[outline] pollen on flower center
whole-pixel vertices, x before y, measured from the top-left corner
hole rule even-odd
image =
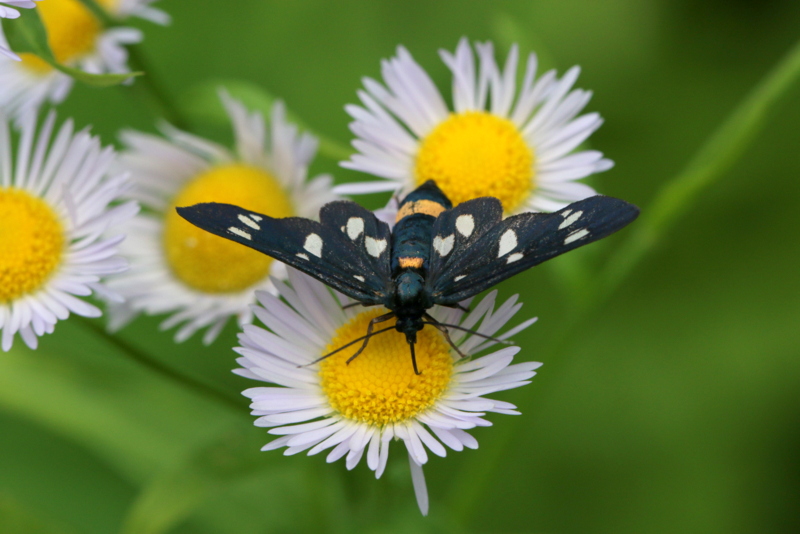
[[[436,401],[446,390],[451,381],[453,370],[453,362],[449,347],[439,332],[431,327],[427,326],[417,334],[416,357],[420,375],[414,373],[409,348],[405,335],[393,330],[372,337],[366,349],[356,358],[347,365],[346,361],[361,347],[358,343],[320,362],[321,385],[332,407],[346,418],[368,424],[380,426],[407,420],[433,406]],[[370,320],[387,311],[381,309],[361,313],[339,328],[325,351],[330,352],[364,335]],[[394,325],[395,320],[379,324],[385,327]]]
[[[64,252],[64,230],[55,212],[46,202],[21,189],[0,187],[0,303],[8,302],[38,290],[51,275],[60,263]]]
[[[87,54],[95,48],[96,40],[102,29],[102,25],[92,13],[78,0],[48,0],[37,4],[36,8],[48,33],[48,41],[57,61],[63,64],[68,64],[73,60]],[[34,54],[25,53],[20,55],[25,66],[37,72],[46,73],[53,68]],[[109,9],[114,7],[118,0],[96,0],[101,7]]]
[[[529,196],[533,187],[533,170],[534,154],[518,129],[510,120],[482,111],[470,111],[451,115],[422,140],[416,160],[415,175],[418,185],[432,178],[455,204],[480,196],[494,196],[501,200],[505,213],[512,212]]]
[[[294,212],[289,198],[276,179],[264,170],[242,164],[230,164],[212,168],[194,178],[177,194],[167,212],[165,221],[164,240],[165,251],[168,263],[175,275],[190,287],[208,293],[226,293],[240,291],[262,280],[268,275],[272,259],[247,247],[214,235],[192,225],[176,214],[175,207],[183,207],[205,202],[213,202],[233,204],[255,212],[278,218],[293,216]]]

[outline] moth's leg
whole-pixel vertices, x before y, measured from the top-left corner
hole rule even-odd
[[[425,313],[424,317],[430,321],[425,324],[430,324],[442,332],[446,340],[450,345],[459,355],[462,359],[467,357],[451,339],[447,327],[438,322],[435,318],[426,313]]]
[[[366,341],[371,337],[394,329],[396,327],[392,326],[373,332],[351,341],[348,343],[330,352],[307,364],[297,366],[298,368],[307,367],[317,363],[361,341],[365,341],[364,346],[366,346]],[[362,347],[359,352],[364,349]],[[349,363],[349,359],[347,363]]]
[[[367,334],[364,336],[362,345],[354,355],[349,358],[346,362],[347,365],[363,352],[367,346],[370,338],[373,334],[372,332],[374,325],[383,322],[387,321],[395,316],[395,312],[389,312],[389,313],[373,318],[369,323],[367,327]]]

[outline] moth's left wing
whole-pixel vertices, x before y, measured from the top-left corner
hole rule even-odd
[[[514,275],[549,259],[612,234],[634,220],[639,212],[637,207],[622,200],[603,196],[595,196],[574,203],[554,213],[524,213],[510,217],[497,223],[474,240],[464,243],[465,247],[436,247],[438,243],[452,242],[451,237],[460,233],[455,224],[442,224],[434,226],[431,268],[426,279],[426,288],[436,304],[452,305],[477,294]]]
[[[189,222],[209,232],[247,246],[281,261],[315,278],[364,304],[377,304],[385,302],[391,286],[389,258],[390,229],[369,211],[352,202],[337,202],[326,205],[321,211],[323,222],[297,217],[277,219],[229,204],[207,203],[177,209],[178,213]],[[338,224],[339,220],[344,221],[344,227]]]

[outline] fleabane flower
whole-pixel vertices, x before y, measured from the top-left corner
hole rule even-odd
[[[349,126],[357,138],[352,143],[358,152],[341,166],[378,176],[384,180],[341,185],[335,190],[345,195],[385,191],[408,191],[432,178],[455,204],[480,196],[493,196],[500,199],[506,214],[528,211],[556,211],[570,203],[596,194],[590,186],[575,181],[612,167],[613,163],[596,150],[574,151],[603,123],[597,112],[578,116],[590,99],[592,92],[572,88],[579,74],[579,67],[570,68],[560,79],[553,70],[537,77],[537,56],[530,53],[521,85],[516,80],[519,55],[517,45],[513,46],[502,70],[495,61],[492,42],[475,44],[478,62],[467,40],[462,38],[454,54],[441,50],[440,56],[453,73],[451,109],[431,79],[405,48],[399,46],[396,57],[382,62],[383,83],[367,78],[358,94],[363,106],[349,105],[345,109],[355,119]]]
[[[21,8],[30,9],[35,7],[35,3],[31,0],[5,0],[0,3],[0,18],[15,19],[20,16],[18,9]],[[9,58],[16,61],[20,61],[19,56],[5,46],[0,41],[0,56],[4,55]]]
[[[126,228],[129,238],[124,245],[124,252],[131,261],[131,270],[114,282],[113,287],[126,297],[126,304],[111,308],[111,328],[116,330],[138,314],[171,314],[161,325],[166,329],[181,324],[174,338],[180,343],[205,326],[204,342],[211,343],[232,315],[242,324],[251,322],[255,290],[275,291],[269,276],[285,278],[285,266],[266,255],[199,229],[179,217],[174,208],[205,202],[228,203],[277,218],[295,216],[316,218],[322,205],[337,198],[331,191],[332,178],[325,174],[308,180],[307,171],[317,149],[317,140],[309,134],[300,134],[295,126],[287,122],[283,103],[275,103],[268,126],[260,113],[249,113],[241,103],[223,94],[222,99],[233,124],[235,147],[234,151],[166,125],[161,128],[166,138],[133,131],[122,132],[121,139],[126,148],[120,156],[120,167],[131,174],[134,185],[130,195],[149,210],[135,217]]]
[[[269,433],[280,436],[261,449],[270,450],[286,447],[284,454],[289,455],[307,451],[310,456],[328,450],[327,462],[345,458],[347,469],[353,469],[366,454],[366,464],[380,478],[386,466],[391,442],[402,440],[408,453],[417,502],[423,514],[428,514],[428,498],[422,467],[428,460],[428,452],[444,458],[448,448],[458,451],[479,446],[467,430],[492,424],[483,417],[488,413],[519,414],[511,403],[485,398],[488,394],[528,384],[541,364],[533,362],[511,364],[520,347],[510,345],[484,356],[461,359],[440,331],[427,325],[417,334],[416,359],[420,374],[415,375],[405,335],[392,328],[393,320],[385,323],[390,330],[371,337],[365,350],[348,364],[361,343],[357,343],[318,362],[321,357],[365,335],[370,319],[387,312],[382,308],[346,307],[351,301],[308,276],[289,269],[289,285],[276,281],[282,298],[260,291],[254,312],[267,329],[252,325],[245,326],[240,341],[237,375],[271,384],[242,392],[251,399],[252,414],[258,416],[256,426],[270,428]],[[489,336],[495,335],[520,309],[516,295],[495,309],[496,291],[491,292],[468,313],[456,309],[435,307],[428,311],[441,323],[459,326]],[[477,354],[497,343],[451,327],[448,333],[461,352],[469,356]],[[508,338],[536,321],[532,318],[500,335],[501,339]]]
[[[119,233],[120,223],[134,216],[139,207],[132,201],[110,206],[124,194],[128,177],[108,174],[114,155],[113,149],[101,147],[99,140],[86,131],[74,132],[72,121],[66,121],[51,143],[56,114],[50,113],[37,137],[35,115],[29,114],[22,119],[17,151],[14,157],[8,123],[5,117],[0,116],[0,330],[2,334],[2,349],[8,352],[17,333],[30,348],[37,348],[38,337],[53,331],[58,320],[65,320],[72,313],[87,317],[99,317],[102,311],[82,298],[94,293],[111,301],[120,299],[104,284],[105,277],[124,271],[128,265],[116,252],[125,235]]]
[[[140,42],[143,37],[141,30],[122,26],[107,28],[78,0],[48,0],[39,2],[36,7],[48,34],[48,42],[57,62],[95,74],[129,72],[126,45]],[[8,115],[17,117],[47,101],[58,103],[64,100],[72,87],[73,78],[56,70],[43,60],[31,53],[21,53],[19,63],[8,57],[0,57],[0,109]],[[131,16],[135,16],[163,24],[170,20],[165,13],[150,6],[155,0],[96,0],[100,7],[106,9],[112,19],[123,21]],[[6,44],[5,36],[0,30],[0,45]]]

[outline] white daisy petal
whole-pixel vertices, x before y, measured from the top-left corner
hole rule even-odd
[[[71,121],[67,121],[52,140],[56,116],[49,113],[37,137],[35,117],[32,113],[20,118],[21,131],[16,157],[13,153],[6,118],[0,114],[0,207],[0,226],[14,229],[0,234],[0,249],[18,253],[0,255],[0,327],[3,331],[3,350],[10,350],[17,332],[28,347],[36,348],[38,337],[52,332],[57,321],[67,319],[70,312],[87,317],[99,317],[102,311],[81,299],[94,293],[99,296],[114,294],[106,288],[106,277],[125,270],[127,263],[116,254],[123,235],[105,235],[116,231],[118,224],[133,216],[139,207],[131,205],[132,209],[109,208],[110,203],[118,201],[128,186],[124,177],[110,175],[113,153],[110,149],[102,149],[99,140],[85,132],[74,135]]]
[[[517,87],[516,78],[520,60],[518,47],[513,44],[501,69],[496,62],[493,43],[476,43],[473,48],[466,39],[460,39],[455,52],[440,50],[440,57],[452,74],[452,113],[443,107],[441,95],[406,49],[400,47],[395,57],[382,62],[383,84],[371,79],[364,79],[364,91],[357,92],[362,105],[347,105],[346,110],[353,120],[349,127],[356,137],[352,145],[358,151],[340,165],[347,168],[367,173],[384,179],[340,186],[335,191],[344,194],[364,194],[376,192],[410,190],[423,179],[433,178],[456,204],[482,194],[499,197],[507,214],[525,211],[553,211],[564,207],[563,199],[553,195],[554,184],[569,183],[609,169],[614,164],[594,150],[580,157],[573,153],[603,122],[597,113],[579,115],[591,97],[591,92],[573,88],[581,70],[577,67],[570,68],[559,80],[554,71],[546,72],[537,79],[537,60],[534,54],[528,56],[521,85]],[[475,140],[489,134],[477,133],[480,127],[491,134],[498,128],[517,130],[494,143],[482,143],[482,147],[499,146],[497,154],[475,150]],[[518,165],[496,164],[497,172],[485,170],[504,158],[517,162],[532,162]],[[502,192],[494,186],[498,183],[507,184]],[[469,187],[459,187],[460,182],[468,182]],[[463,150],[463,156],[454,155]]]
[[[38,5],[38,12],[46,28],[52,29],[57,26],[67,35],[58,41],[70,44],[53,50],[65,65],[96,74],[129,72],[127,65],[128,53],[124,45],[139,43],[144,37],[140,30],[128,27],[105,28],[92,22],[94,17],[86,7],[70,5],[71,9],[63,9],[66,0],[49,0]],[[0,108],[19,122],[27,112],[37,109],[46,102],[57,104],[65,99],[73,84],[73,78],[54,69],[39,59],[26,54],[25,61],[8,49],[5,35],[0,27]],[[148,6],[156,0],[119,0],[103,6],[116,21],[123,21],[133,16],[147,19],[159,23],[166,23],[170,19],[164,12]],[[17,10],[0,5],[0,18],[15,18],[20,15]],[[22,2],[4,1],[17,8],[30,8],[35,5],[29,1]],[[69,28],[81,28],[85,33],[69,35]]]
[[[246,326],[239,337],[241,346],[234,349],[240,354],[238,374],[275,385],[246,389],[243,394],[250,399],[257,426],[268,428],[270,434],[283,436],[266,445],[263,450],[285,448],[284,455],[303,453],[314,455],[327,450],[326,461],[330,463],[344,458],[347,470],[354,469],[365,455],[368,468],[379,478],[385,469],[391,443],[402,439],[412,463],[412,478],[420,509],[427,514],[428,499],[421,467],[429,458],[427,451],[444,458],[448,448],[456,451],[477,447],[477,441],[465,430],[492,425],[483,417],[486,413],[517,414],[516,407],[511,404],[486,398],[482,395],[525,384],[535,373],[536,363],[511,364],[520,347],[505,347],[495,353],[465,361],[439,337],[441,345],[426,345],[420,340],[418,347],[440,346],[441,353],[435,355],[448,371],[443,374],[444,389],[427,405],[405,415],[390,415],[402,404],[393,400],[382,401],[372,396],[364,383],[381,380],[380,373],[406,372],[414,376],[403,336],[398,345],[381,345],[381,359],[372,359],[370,348],[390,338],[377,336],[351,366],[344,363],[346,353],[300,369],[283,357],[290,352],[294,361],[314,362],[351,327],[360,331],[379,310],[342,310],[340,306],[350,301],[337,295],[318,281],[290,269],[288,282],[277,282],[276,288],[285,301],[272,294],[261,294],[254,312],[271,331],[255,326]],[[521,307],[516,296],[495,307],[496,292],[492,292],[467,313],[460,310],[431,308],[432,316],[469,329],[480,323],[477,332],[500,331]],[[349,382],[349,370],[368,369],[361,364],[371,365],[370,380]],[[466,331],[459,339],[460,346],[477,345],[482,338]],[[390,354],[402,358],[403,366],[380,364]],[[419,336],[440,336],[436,330],[422,330]],[[426,365],[436,365],[432,355],[426,355]],[[414,391],[417,396],[425,394],[421,385]]]
[[[235,317],[240,325],[250,322],[254,315],[249,307],[256,303],[256,292],[274,293],[276,289],[271,277],[286,278],[285,266],[276,260],[266,264],[262,271],[242,271],[251,274],[227,277],[236,263],[253,265],[252,259],[271,261],[234,244],[216,255],[218,265],[214,268],[209,258],[180,262],[174,256],[193,258],[194,250],[218,246],[200,239],[220,239],[209,234],[186,234],[187,230],[175,230],[182,236],[177,245],[165,245],[165,234],[174,215],[171,204],[204,179],[214,180],[214,173],[229,172],[221,190],[212,189],[215,201],[220,201],[218,195],[225,194],[230,179],[244,180],[245,187],[268,188],[233,203],[262,202],[248,209],[281,217],[293,215],[316,218],[321,205],[338,198],[331,190],[331,178],[324,176],[307,179],[307,170],[316,150],[317,141],[287,122],[282,102],[275,103],[268,125],[260,114],[248,111],[241,103],[222,91],[220,97],[231,119],[236,143],[232,150],[162,123],[160,128],[166,138],[125,130],[120,139],[126,147],[117,167],[131,175],[133,186],[127,196],[143,203],[150,210],[133,219],[126,227],[129,237],[121,246],[131,263],[129,272],[115,280],[111,287],[126,299],[125,305],[112,308],[111,323],[118,327],[139,314],[170,314],[161,326],[166,329],[179,327],[174,339],[180,343],[204,328],[203,342],[209,344],[216,338],[229,318]],[[301,325],[285,324],[279,314],[261,318],[281,335],[295,335],[320,339],[318,334]],[[306,363],[297,359],[294,343],[277,345],[274,350],[295,366]],[[298,377],[284,369],[278,371],[284,384],[297,383]],[[250,332],[261,343],[273,335],[265,332]],[[192,266],[205,261],[203,271],[194,271]],[[286,212],[275,213],[270,206]]]
[[[429,501],[427,488],[422,467],[421,465],[416,463],[410,454],[409,457],[409,461],[412,481],[418,506],[422,515],[427,517],[429,510]]]

